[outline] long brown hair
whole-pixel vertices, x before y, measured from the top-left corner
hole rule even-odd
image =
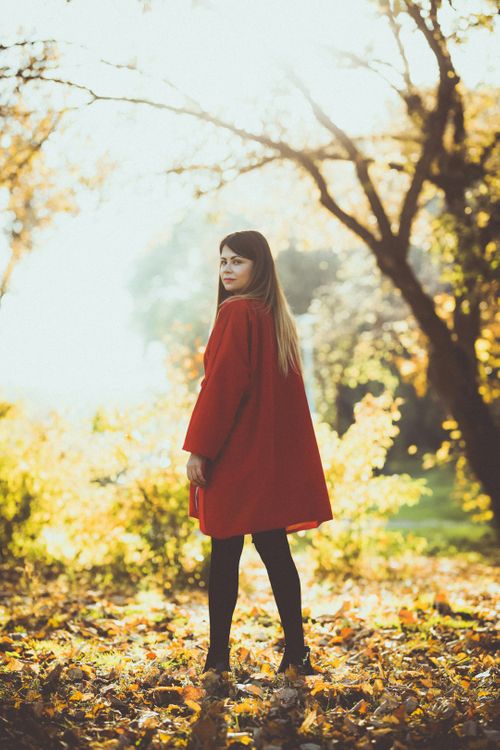
[[[276,271],[273,257],[267,240],[260,232],[253,230],[245,230],[231,233],[222,239],[219,246],[219,254],[226,245],[237,254],[253,261],[252,275],[247,288],[242,293],[234,294],[226,290],[219,275],[217,302],[217,315],[222,303],[230,299],[257,299],[261,301],[266,309],[272,311],[276,336],[279,368],[282,374],[286,376],[291,367],[302,374],[303,367],[296,324]]]

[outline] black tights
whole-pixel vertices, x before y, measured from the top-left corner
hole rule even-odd
[[[252,533],[252,540],[266,567],[284,632],[287,650],[291,653],[300,655],[304,648],[304,638],[302,620],[300,579],[291,553],[285,528]],[[222,652],[229,647],[229,639],[232,619],[238,596],[239,576],[239,563],[244,543],[244,534],[222,539],[212,538],[212,544],[209,579],[210,649],[216,653]]]

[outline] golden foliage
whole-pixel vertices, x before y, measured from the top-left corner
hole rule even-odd
[[[399,430],[396,423],[401,415],[399,409],[403,399],[393,397],[388,391],[378,397],[368,394],[355,406],[355,421],[341,438],[325,423],[317,424],[316,428],[327,481],[332,502],[334,520],[319,527],[320,533],[314,540],[319,570],[326,571],[336,568],[358,568],[363,566],[363,557],[376,553],[382,557],[404,550],[404,543],[401,535],[384,529],[386,520],[404,505],[415,505],[424,494],[432,494],[424,478],[416,479],[407,474],[382,474],[388,452]],[[414,540],[417,547],[422,548],[423,540]]]
[[[90,422],[68,424],[56,411],[41,423],[30,418],[20,403],[11,406],[0,420],[0,490],[2,494],[0,533],[4,554],[59,564],[73,570],[97,569],[116,577],[159,576],[166,587],[172,587],[177,579],[192,584],[203,582],[206,572],[208,538],[199,531],[197,522],[187,516],[189,484],[184,470],[188,455],[180,448],[194,397],[177,368],[172,368],[169,393],[127,411],[100,409]],[[316,428],[336,521],[325,524],[321,537],[328,539],[329,553],[324,545],[318,563],[326,569],[339,559],[354,561],[364,543],[359,535],[363,524],[370,523],[370,539],[375,540],[377,531],[384,547],[389,543],[382,533],[383,522],[403,504],[415,504],[426,490],[424,480],[415,480],[407,475],[381,475],[388,450],[398,432],[399,401],[386,393],[376,398],[368,395],[355,407],[355,422],[341,438],[323,422]],[[341,524],[347,525],[349,531],[339,534]]]

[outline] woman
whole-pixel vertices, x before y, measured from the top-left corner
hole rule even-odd
[[[189,515],[199,519],[201,531],[211,537],[211,555],[209,577],[210,646],[203,670],[229,671],[229,635],[238,593],[239,565],[245,534],[249,533],[266,567],[285,635],[285,651],[277,672],[284,672],[291,663],[301,674],[315,674],[310,662],[310,648],[304,644],[300,579],[290,551],[287,534],[304,529],[311,529],[332,518],[331,507],[302,377],[302,365],[296,327],[278,278],[268,242],[260,232],[248,230],[229,234],[219,243],[220,271],[216,319],[204,353],[204,375],[182,448],[191,453],[186,469],[190,482]]]

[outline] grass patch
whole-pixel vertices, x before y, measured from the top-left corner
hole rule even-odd
[[[473,522],[470,517],[453,498],[454,472],[453,466],[447,465],[424,470],[418,461],[410,460],[390,463],[389,473],[408,473],[415,477],[425,477],[433,495],[424,496],[417,506],[403,506],[398,513],[389,520],[388,527],[400,530],[405,536],[412,532],[427,539],[428,546],[427,553],[434,554],[442,552],[453,553],[464,551],[493,551],[497,546],[496,535],[489,524]]]

